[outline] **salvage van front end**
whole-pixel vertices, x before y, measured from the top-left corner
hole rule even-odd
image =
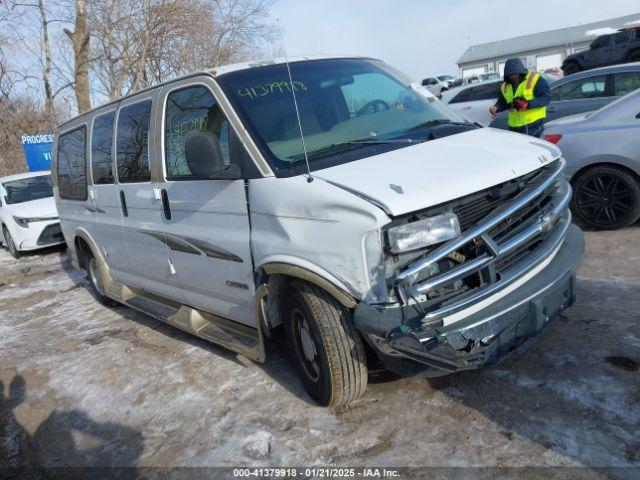
[[[481,129],[312,173],[312,183],[302,176],[261,180],[252,186],[250,202],[257,206],[252,218],[252,244],[257,267],[274,264],[295,265],[325,280],[332,293],[353,311],[353,323],[387,368],[403,375],[436,376],[493,363],[515,351],[522,351],[555,316],[575,302],[575,269],[585,249],[581,231],[571,223],[569,204],[572,188],[562,176],[565,163],[556,147],[518,135]],[[282,322],[279,312],[270,317],[270,328]],[[448,162],[432,162],[428,159],[440,158],[449,150]],[[465,156],[452,159],[451,151]]]

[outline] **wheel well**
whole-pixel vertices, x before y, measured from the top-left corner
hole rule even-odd
[[[326,288],[328,282],[318,281],[312,276],[297,275],[295,269],[291,272],[280,272],[280,271],[269,273],[263,272],[263,283],[267,284],[268,292],[265,309],[266,313],[268,326],[269,330],[282,324],[281,311],[281,306],[288,284],[294,280],[302,280],[314,284],[325,291],[339,302],[349,309],[353,309],[357,303],[352,297],[346,298],[346,294],[331,285],[332,288]]]
[[[640,184],[640,175],[636,172],[629,168],[623,165],[617,163],[607,162],[601,162],[587,165],[583,167],[574,174],[569,182],[573,185],[577,179],[589,170],[593,168],[602,167],[609,167],[619,169],[629,174]]]

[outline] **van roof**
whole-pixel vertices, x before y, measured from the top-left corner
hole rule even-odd
[[[229,73],[264,66],[282,64],[287,62],[291,63],[303,61],[346,58],[369,58],[361,55],[308,55],[306,56],[297,56],[289,58],[285,57],[276,57],[276,58],[242,62],[214,67],[197,71],[156,84],[134,92],[130,94],[100,105],[82,114],[73,117],[57,125],[56,130],[73,121],[79,117],[87,115],[106,106],[117,103],[130,97],[175,82],[196,76],[203,75],[209,75],[216,77]]]

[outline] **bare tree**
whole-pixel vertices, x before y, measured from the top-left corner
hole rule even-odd
[[[75,5],[75,26],[73,32],[68,29],[63,30],[71,41],[73,47],[74,65],[74,87],[79,114],[91,109],[91,93],[89,79],[90,57],[90,34],[87,25],[87,6],[85,0],[76,0]]]
[[[263,43],[271,38],[274,28],[268,21],[269,0],[101,0],[93,2],[91,12],[91,29],[93,38],[92,71],[100,86],[101,93],[111,100],[156,83],[161,82],[186,72],[258,56],[262,51]]]

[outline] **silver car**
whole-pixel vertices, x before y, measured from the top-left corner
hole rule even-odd
[[[590,227],[600,229],[616,229],[628,226],[636,222],[640,217],[640,90],[637,90],[594,112],[576,115],[545,124],[543,139],[559,145],[568,164],[565,174],[573,185],[572,208],[577,219]]]

